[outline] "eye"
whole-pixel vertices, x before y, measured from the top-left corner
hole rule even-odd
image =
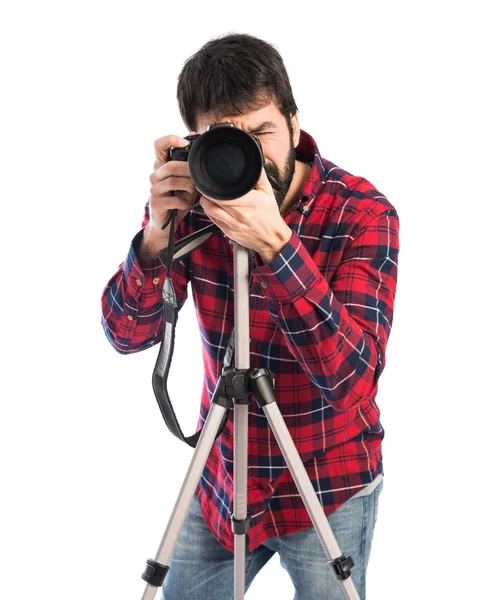
[[[269,132],[257,132],[253,134],[257,136],[262,135],[267,135],[273,133],[268,131]]]

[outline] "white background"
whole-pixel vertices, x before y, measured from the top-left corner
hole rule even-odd
[[[500,304],[499,287],[500,154],[499,33],[492,2],[331,2],[302,4],[262,2],[87,2],[24,2],[2,9],[0,35],[2,69],[1,148],[2,272],[0,592],[1,600],[140,599],[145,585],[140,576],[146,559],[155,554],[193,451],[166,431],[149,382],[159,347],[123,357],[108,344],[100,324],[100,293],[127,254],[130,241],[140,227],[153,164],[153,141],[169,133],[185,134],[175,99],[177,77],[184,61],[210,38],[232,31],[251,33],[275,44],[282,53],[292,81],[302,128],[314,136],[324,157],[352,173],[366,177],[395,205],[401,220],[401,254],[394,323],[378,397],[386,434],[384,445],[385,483],[368,575],[369,600],[499,597],[499,418]],[[190,297],[180,316],[170,392],[187,434],[195,430],[202,379],[200,340]],[[293,588],[276,556],[257,577],[246,598],[292,598]]]

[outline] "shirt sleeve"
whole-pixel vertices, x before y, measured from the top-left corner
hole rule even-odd
[[[280,254],[267,264],[258,259],[253,274],[261,284],[262,291],[269,303],[271,317],[283,332],[289,349],[322,395],[338,411],[349,410],[373,396],[377,390],[377,383],[385,364],[385,351],[392,324],[397,277],[397,261],[399,249],[399,219],[395,210],[382,205],[378,215],[372,212],[367,222],[362,221],[356,229],[354,240],[344,252],[330,282],[326,281],[295,232]]]
[[[117,271],[104,288],[101,301],[102,307],[101,323],[107,338],[115,350],[122,354],[137,352],[149,348],[162,340],[164,322],[162,298],[162,289],[166,274],[166,269],[157,257],[150,261],[140,263],[137,255],[146,225],[149,221],[149,207],[147,203],[141,229],[133,238],[125,261],[120,264]],[[171,277],[175,291],[178,310],[181,309],[187,297],[187,287],[189,279],[189,256],[172,264]],[[175,241],[187,235],[187,217],[179,225],[175,233]]]

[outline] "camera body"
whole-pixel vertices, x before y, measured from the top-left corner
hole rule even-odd
[[[203,134],[196,134],[185,137],[191,143],[183,148],[170,148],[169,153],[169,160],[187,161],[190,177],[195,185],[204,195],[219,200],[230,200],[243,196],[254,188],[261,174],[262,169],[265,163],[261,145],[258,139],[238,128],[231,121],[211,124]]]
[[[182,148],[170,148],[169,153],[169,160],[188,161],[189,151],[192,145],[193,141],[199,138],[202,134],[193,134],[195,135],[190,135],[183,138],[191,142],[189,145]]]

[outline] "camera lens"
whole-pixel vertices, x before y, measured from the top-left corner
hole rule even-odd
[[[233,185],[238,182],[244,171],[245,167],[245,155],[241,148],[225,141],[213,145],[205,152],[204,161],[205,166],[208,176],[213,179],[216,183],[224,187]]]
[[[258,140],[233,125],[224,123],[211,126],[208,131],[201,135],[194,141],[189,154],[188,163],[190,176],[194,184],[204,195],[219,200],[229,200],[243,196],[254,188],[260,176],[265,161]]]

